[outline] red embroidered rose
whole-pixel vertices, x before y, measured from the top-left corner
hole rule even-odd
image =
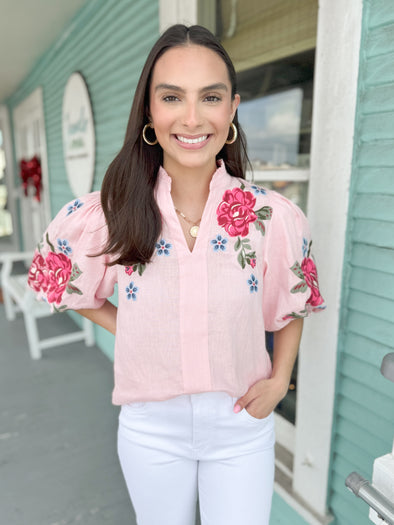
[[[71,260],[65,255],[61,253],[57,254],[50,251],[45,260],[47,271],[47,299],[49,303],[55,303],[59,304],[61,302],[62,296],[66,288],[70,278],[72,270]]]
[[[249,232],[249,223],[254,222],[257,218],[257,217],[253,210],[256,200],[252,193],[248,191],[244,191],[239,188],[233,188],[235,189],[225,191],[222,200],[217,209],[218,224],[224,228],[230,236],[246,236]]]
[[[41,254],[37,252],[34,257],[29,270],[28,275],[28,285],[32,288],[37,292],[41,291],[45,292],[47,289],[47,279],[45,273],[45,263],[44,259]]]
[[[256,259],[254,258],[253,257],[250,261],[250,266],[253,268],[255,268],[256,264]]]
[[[317,270],[313,259],[309,258],[305,258],[302,262],[301,267],[304,277],[306,283],[311,290],[311,294],[306,303],[312,306],[318,306],[323,304],[324,300],[320,294],[318,281]]]

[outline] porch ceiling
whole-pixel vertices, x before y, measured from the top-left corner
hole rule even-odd
[[[0,102],[13,93],[24,78],[30,71],[38,59],[61,34],[75,14],[87,0],[0,0]]]

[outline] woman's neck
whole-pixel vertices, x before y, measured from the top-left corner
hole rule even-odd
[[[192,215],[201,215],[208,197],[210,184],[213,175],[217,168],[215,163],[215,166],[209,170],[192,170],[184,169],[181,173],[165,168],[172,181],[171,188],[171,194],[175,207],[179,209],[186,215],[188,213]]]

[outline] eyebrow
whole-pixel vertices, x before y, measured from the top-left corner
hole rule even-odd
[[[175,91],[183,93],[186,91],[184,89],[178,86],[170,84],[163,83],[159,83],[155,88],[155,91],[166,90]],[[198,91],[203,92],[217,90],[228,91],[226,84],[222,83],[216,83],[202,88]]]

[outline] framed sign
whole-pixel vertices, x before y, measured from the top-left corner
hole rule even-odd
[[[70,186],[75,197],[78,197],[91,191],[94,176],[95,156],[95,134],[93,116],[90,98],[86,83],[82,75],[78,72],[74,72],[69,78],[65,87],[63,98],[62,117],[63,151],[67,175]]]

